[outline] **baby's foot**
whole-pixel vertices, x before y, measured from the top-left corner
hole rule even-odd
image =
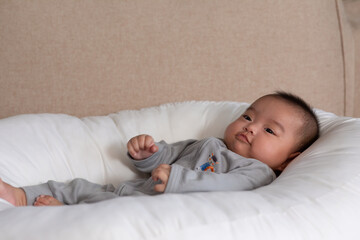
[[[51,196],[47,195],[39,195],[41,196],[37,197],[35,203],[34,201],[34,206],[59,206],[64,205],[64,204],[55,198]]]
[[[20,188],[17,188],[10,185],[4,182],[0,179],[0,198],[2,198],[9,202],[10,203],[15,206],[25,206],[27,205],[25,192]]]

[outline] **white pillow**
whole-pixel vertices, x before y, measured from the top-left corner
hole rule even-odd
[[[126,141],[139,133],[146,133],[154,136],[155,140],[163,139],[170,142],[191,138],[199,139],[209,136],[221,137],[227,125],[234,120],[248,107],[248,103],[224,102],[183,102],[148,108],[137,111],[123,111],[105,116],[79,118],[58,114],[46,114],[22,115],[0,120],[0,177],[5,181],[17,186],[42,183],[50,179],[64,181],[77,177],[82,177],[94,182],[118,184],[122,181],[143,176],[134,169],[126,155]],[[248,192],[216,193],[207,194],[208,200],[212,199],[222,206],[222,210],[228,213],[227,219],[231,220],[232,224],[239,223],[245,224],[240,228],[244,236],[253,236],[256,227],[265,233],[281,234],[298,234],[302,236],[331,238],[340,235],[348,239],[359,233],[357,222],[360,210],[360,119],[341,117],[316,109],[321,125],[321,136],[310,148],[296,158],[274,182],[267,186]],[[166,206],[169,199],[175,200],[172,196],[159,196],[152,202],[144,198],[137,198],[136,203],[151,205],[159,204]],[[196,205],[196,199],[202,199],[203,193],[189,195],[200,212],[203,205]],[[164,218],[186,213],[173,210],[169,207],[168,212],[175,211],[171,216],[162,213]],[[186,218],[181,218],[179,224],[184,227],[192,225]],[[210,212],[206,221],[216,220],[220,216]],[[177,201],[185,201],[186,195],[176,197]],[[226,203],[220,203],[218,199],[226,199]],[[116,201],[123,203],[130,200],[126,199]],[[169,233],[174,230],[169,228]]]

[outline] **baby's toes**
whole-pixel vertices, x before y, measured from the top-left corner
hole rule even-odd
[[[49,206],[54,205],[53,203],[57,200],[51,196],[47,195],[39,195],[41,196],[37,197],[36,202],[35,200],[34,206]]]
[[[45,195],[41,195],[37,197],[33,205],[36,206],[46,206],[46,204],[48,201],[45,197]]]
[[[49,204],[47,205],[52,206],[59,206],[64,205],[64,204],[55,198],[50,196],[48,196],[49,198],[48,197]]]

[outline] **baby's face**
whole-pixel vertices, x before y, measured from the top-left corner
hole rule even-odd
[[[290,159],[298,155],[300,152],[294,152],[296,147],[298,131],[303,124],[301,115],[295,107],[283,100],[272,96],[266,96],[257,100],[247,109],[243,115],[228,126],[225,132],[224,137],[225,143],[230,150],[244,157],[256,159],[266,164],[274,170],[283,170],[287,163],[286,160]]]

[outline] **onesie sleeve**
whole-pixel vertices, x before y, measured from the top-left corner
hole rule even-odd
[[[238,191],[251,190],[271,183],[275,178],[274,172],[266,165],[255,160],[247,166],[240,167],[226,173],[220,173],[206,172],[188,169],[176,164],[172,165],[170,176],[164,193],[180,193],[206,191]]]
[[[148,158],[141,160],[136,160],[132,159],[133,163],[137,169],[143,172],[150,172],[155,168],[161,164],[169,164],[169,165],[173,163],[180,157],[182,152],[190,145],[197,141],[195,140],[185,140],[187,141],[182,141],[171,144],[167,144],[164,140],[155,144],[159,147],[159,150],[151,156]]]

